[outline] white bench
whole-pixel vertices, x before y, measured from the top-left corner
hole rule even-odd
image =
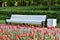
[[[7,24],[8,23],[12,22],[16,23],[14,22],[18,23],[22,23],[35,24],[40,24],[44,21],[45,23],[46,19],[46,15],[13,15],[15,14],[11,15],[11,18],[10,19],[6,19]]]

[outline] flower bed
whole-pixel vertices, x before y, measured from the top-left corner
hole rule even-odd
[[[28,27],[29,26],[25,26],[23,27],[19,25],[14,25],[16,26],[12,25],[5,25],[7,24],[1,25],[0,23],[0,40],[60,40],[60,29],[58,28],[40,28],[32,26]]]

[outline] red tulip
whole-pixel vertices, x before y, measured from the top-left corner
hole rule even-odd
[[[16,35],[16,38],[19,39],[21,37],[18,35]]]
[[[1,32],[4,33],[4,30],[2,28]]]
[[[46,31],[45,30],[44,35],[48,34],[48,31]]]
[[[2,36],[0,36],[0,40],[2,40]]]
[[[34,35],[33,34],[33,32],[30,32],[30,36]]]
[[[0,28],[1,30],[2,26],[0,23]]]
[[[34,35],[33,30],[30,34],[30,35],[32,38],[33,40],[35,37],[35,33]]]
[[[22,28],[21,27],[18,23],[17,28],[18,29]]]
[[[7,38],[7,35],[6,34],[2,35],[5,37],[3,38]]]
[[[9,40],[9,38],[7,37],[4,39]]]
[[[24,36],[23,34],[20,34],[16,35],[16,38],[20,38]]]

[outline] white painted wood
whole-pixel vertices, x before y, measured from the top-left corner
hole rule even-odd
[[[46,15],[11,15],[11,18],[10,19],[6,19],[6,22],[11,22],[22,23],[26,23],[37,24],[41,24],[42,21],[46,21]]]

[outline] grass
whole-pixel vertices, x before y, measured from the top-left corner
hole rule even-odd
[[[60,28],[60,23],[57,23],[57,27]]]
[[[0,18],[0,24],[4,24],[5,22],[5,20],[1,20]],[[57,23],[57,27],[60,28],[60,23]]]
[[[5,20],[0,20],[0,24],[4,24],[5,22]]]

